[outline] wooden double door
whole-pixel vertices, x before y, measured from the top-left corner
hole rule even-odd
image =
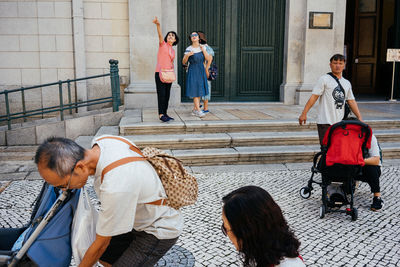
[[[346,28],[345,38],[347,58],[348,59],[345,76],[351,80],[353,88],[353,92],[358,96],[365,96],[372,98],[382,96],[388,97],[390,94],[392,75],[392,64],[386,61],[386,52],[388,48],[400,48],[400,1],[396,0],[353,0],[347,1]]]
[[[186,73],[182,67],[181,62],[185,48],[190,45],[189,34],[193,31],[201,30],[207,35],[208,44],[215,50],[215,61],[218,67],[218,78],[212,82],[212,101],[279,101],[279,89],[282,82],[284,36],[285,0],[275,0],[271,1],[259,0],[178,0],[178,30],[181,40],[178,53],[179,71],[179,83],[182,89],[182,101],[188,100],[185,96],[185,83]]]

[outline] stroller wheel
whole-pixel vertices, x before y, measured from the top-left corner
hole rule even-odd
[[[358,212],[357,208],[353,208],[351,212],[351,215],[352,221],[356,221],[358,217]]]
[[[326,210],[325,205],[321,205],[320,208],[320,217],[321,219],[324,218]]]
[[[300,196],[305,199],[308,199],[311,195],[311,190],[310,188],[306,186],[306,187],[301,188],[300,191]]]

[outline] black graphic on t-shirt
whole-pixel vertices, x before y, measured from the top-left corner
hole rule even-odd
[[[336,109],[342,109],[344,104],[345,99],[344,94],[344,93],[338,85],[334,90],[333,89],[332,95],[335,101]]]

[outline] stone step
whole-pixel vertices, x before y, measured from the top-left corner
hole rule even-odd
[[[33,151],[1,151],[0,154],[0,164],[4,161],[32,161],[34,160],[35,152]]]
[[[318,145],[318,135],[316,131],[309,131],[305,132],[245,132],[223,133],[205,133],[183,134],[146,135],[135,135],[123,136],[132,141],[141,148],[148,146],[153,146],[162,149],[184,149],[207,148],[239,147],[242,146],[263,146],[286,145]],[[373,132],[377,137],[380,143],[385,142],[400,142],[400,129],[391,129],[387,130],[377,130]]]
[[[313,122],[299,127],[298,121],[294,120],[281,120],[277,121],[269,120],[243,120],[221,121],[207,121],[203,120],[197,121],[175,121],[167,123],[153,122],[137,122],[137,118],[123,117],[120,122],[119,127],[119,131],[121,135],[159,134],[171,134],[194,133],[218,133],[241,132],[285,132],[316,131],[316,124]],[[384,129],[400,129],[400,120],[382,119],[377,120],[366,120],[365,122],[370,125],[373,130]]]
[[[180,159],[184,165],[193,166],[220,165],[239,164],[255,164],[278,163],[311,162],[315,154],[320,151],[318,145],[309,145],[305,146],[301,145],[293,145],[289,146],[272,146],[240,147],[211,149],[200,149],[178,150],[171,150],[170,153]],[[398,159],[400,154],[400,143],[385,143],[381,145],[383,153],[383,160],[388,159]]]
[[[0,152],[36,152],[36,151],[38,147],[37,145],[27,146],[28,145],[24,145],[22,146],[0,146]]]

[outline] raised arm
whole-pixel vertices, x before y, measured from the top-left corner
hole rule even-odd
[[[195,53],[193,51],[189,51],[191,52],[185,54],[182,60],[182,64],[186,64],[190,56],[191,56]]]
[[[157,31],[159,39],[159,42],[160,44],[163,43],[164,40],[162,36],[160,25],[160,23],[157,17],[155,17],[155,20],[154,18],[153,22],[156,26],[157,27]]]

